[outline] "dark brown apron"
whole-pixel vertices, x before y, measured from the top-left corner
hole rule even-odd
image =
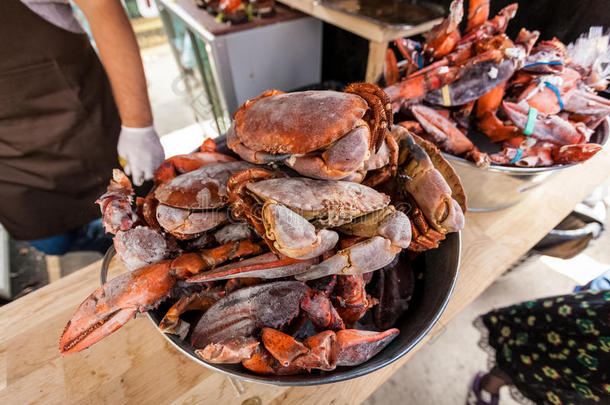
[[[74,229],[100,216],[95,200],[103,191],[117,162],[116,146],[120,127],[120,121],[105,72],[86,35],[69,32],[43,19],[18,0],[0,0],[0,221],[14,238],[28,240],[45,238]]]

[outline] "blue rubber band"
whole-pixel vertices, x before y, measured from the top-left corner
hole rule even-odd
[[[549,82],[546,81],[545,80],[544,85],[554,92],[558,100],[559,105],[561,110],[565,109],[564,108],[564,104],[561,97],[560,90],[553,84]]]
[[[509,161],[509,164],[514,164],[520,160],[521,160],[523,154],[523,150],[521,149],[517,149],[517,152],[514,158]]]
[[[423,59],[421,54],[422,53],[418,51],[417,53],[418,57],[418,69],[422,69],[423,67]]]
[[[529,64],[522,67],[522,69],[525,68],[542,65],[543,65],[561,66],[565,64],[562,62],[556,61],[552,61],[550,62],[538,62]]]
[[[525,128],[522,132],[526,135],[528,136],[532,134],[535,126],[535,122],[537,117],[538,111],[535,107],[530,107],[528,111],[528,117]]]

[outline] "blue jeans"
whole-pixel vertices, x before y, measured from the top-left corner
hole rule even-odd
[[[71,231],[51,237],[43,239],[28,241],[29,244],[38,250],[46,254],[53,255],[62,255],[69,252],[76,251],[97,251],[104,254],[108,248],[112,245],[112,234],[105,234],[100,218]]]

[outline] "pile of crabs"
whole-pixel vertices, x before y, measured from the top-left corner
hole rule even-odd
[[[459,180],[435,146],[399,126],[392,126],[392,107],[386,94],[374,84],[356,83],[341,91],[314,91],[283,93],[272,89],[240,107],[226,136],[227,154],[220,153],[214,141],[206,139],[199,152],[170,158],[156,170],[154,187],[145,198],[135,198],[129,179],[118,169],[107,190],[98,200],[107,232],[115,233],[114,246],[123,263],[131,270],[107,282],[85,299],[67,325],[60,340],[61,354],[81,351],[120,328],[137,314],[163,306],[169,308],[158,328],[189,341],[198,357],[210,363],[240,363],[253,373],[285,375],[357,365],[373,357],[400,333],[392,327],[406,307],[410,296],[409,262],[421,252],[436,247],[447,235],[464,227],[465,196]],[[361,320],[366,315],[375,319],[367,324]]]
[[[595,90],[604,90],[608,84],[608,37],[601,35],[601,27],[593,28],[591,34],[567,48],[557,38],[538,42],[539,32],[522,29],[514,40],[505,35],[509,21],[516,15],[518,4],[510,4],[489,20],[489,0],[470,0],[465,29],[459,32],[464,13],[462,0],[455,0],[451,3],[449,16],[429,32],[423,45],[411,39],[399,39],[394,44],[405,60],[399,64],[393,50],[388,48],[384,73],[385,91],[390,96],[397,121],[411,131],[432,142],[444,152],[470,159],[483,168],[491,163],[524,167],[550,166],[586,161],[601,149],[600,145],[589,142],[596,127],[610,114],[610,101],[597,95]],[[477,130],[487,135],[490,141],[498,143],[499,152],[488,155],[478,150],[466,135],[471,130]]]

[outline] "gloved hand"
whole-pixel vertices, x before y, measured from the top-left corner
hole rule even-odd
[[[131,175],[134,185],[139,186],[146,180],[151,180],[156,169],[164,160],[164,153],[157,134],[153,126],[142,128],[134,128],[122,126],[117,147],[120,162],[126,174]]]

